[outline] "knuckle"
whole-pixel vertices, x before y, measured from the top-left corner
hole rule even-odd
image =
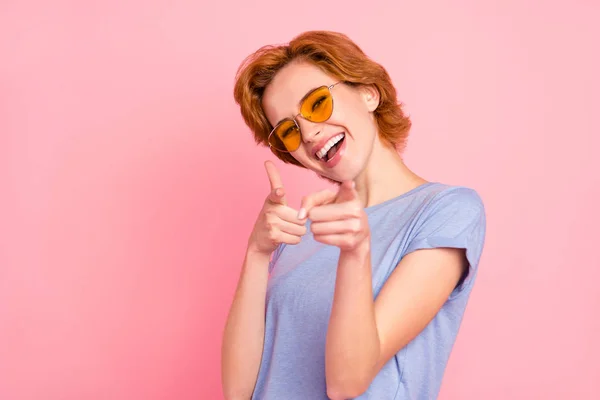
[[[356,231],[357,233],[362,231],[364,227],[362,221],[359,219],[357,219],[356,222]]]
[[[319,234],[319,228],[318,224],[313,224],[315,223],[311,224],[310,229],[313,234]],[[306,228],[305,229],[306,231]]]
[[[274,244],[278,243],[277,242],[278,236],[276,232],[271,230],[270,232],[269,230],[268,237],[269,241],[270,241]]]
[[[270,228],[274,227],[276,225],[277,217],[273,213],[269,213],[265,215],[265,221],[266,225]]]
[[[279,220],[281,215],[282,215],[283,206],[279,205],[277,205],[273,207],[270,214],[270,218],[274,221],[275,221]]]
[[[360,221],[356,219],[354,219],[350,221],[350,230],[352,233],[356,233],[360,232],[361,226]]]

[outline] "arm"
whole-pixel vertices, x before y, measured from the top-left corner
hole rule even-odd
[[[457,249],[432,249],[415,251],[403,258],[384,286],[374,303],[372,293],[370,253],[366,247],[354,252],[345,252],[340,255],[334,298],[327,336],[326,355],[326,371],[329,396],[333,399],[344,399],[358,396],[365,391],[384,364],[422,331],[440,309],[459,281],[465,266],[464,251]]]
[[[265,164],[271,187],[271,192],[265,201],[248,242],[248,247],[237,287],[224,330],[222,348],[222,383],[224,395],[227,400],[247,400],[251,398],[258,376],[264,343],[265,325],[265,308],[269,261],[272,253],[281,243],[298,244],[306,231],[305,223],[297,218],[297,211],[286,205],[285,192],[279,174],[274,164],[268,161]]]
[[[474,227],[483,223],[480,204],[472,195],[462,192],[442,198],[433,209],[439,216],[427,218],[427,223],[415,238],[409,252],[398,264],[388,279],[375,301],[373,300],[371,271],[370,234],[367,217],[352,183],[343,183],[337,194],[329,192],[317,193],[303,200],[303,209],[307,209],[315,239],[321,242],[339,247],[340,251],[332,309],[328,328],[326,348],[326,383],[329,397],[336,400],[356,397],[365,391],[385,363],[420,333],[439,311],[459,282],[468,264],[465,251],[465,232],[472,232]],[[436,245],[429,245],[429,238]]]
[[[264,317],[266,289],[267,285],[269,256],[248,250],[245,258],[234,299],[230,310],[223,335],[222,358],[222,380],[225,399],[230,400],[250,399],[257,379],[263,347],[265,323],[265,315]]]

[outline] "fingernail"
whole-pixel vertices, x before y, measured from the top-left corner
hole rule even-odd
[[[278,188],[275,190],[275,194],[278,196],[281,196],[282,194],[282,189]]]
[[[306,216],[306,210],[303,208],[301,208],[298,213],[298,219],[304,219]]]

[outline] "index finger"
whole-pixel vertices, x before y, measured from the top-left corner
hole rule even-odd
[[[265,164],[265,168],[270,182],[270,186],[272,191],[278,188],[284,187],[278,170],[274,163],[270,161],[266,161]]]

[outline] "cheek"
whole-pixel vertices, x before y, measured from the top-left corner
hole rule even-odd
[[[344,114],[340,113],[339,117],[336,119],[335,124],[343,129],[355,140],[363,140],[367,137],[370,137],[373,130],[374,122],[370,115],[360,111],[350,112],[348,110],[344,110]]]
[[[290,153],[291,156],[304,166],[308,168],[310,168],[311,164],[311,161],[315,161],[301,145],[300,149],[294,152]]]
[[[345,98],[343,102],[340,101],[337,109],[334,104],[334,112],[332,116],[334,120],[332,122],[347,129],[351,135],[356,135],[358,131],[362,131],[370,125],[372,120],[372,115],[366,110],[364,105],[360,100],[360,99],[350,95],[349,98]]]

